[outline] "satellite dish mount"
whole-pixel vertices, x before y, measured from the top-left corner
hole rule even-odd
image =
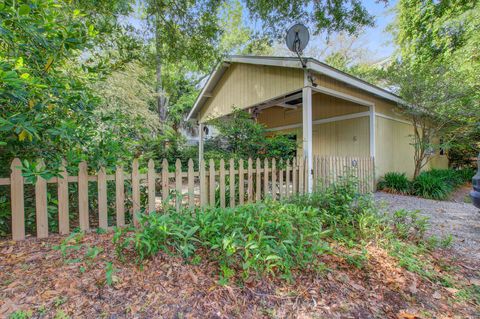
[[[288,29],[286,36],[286,44],[289,50],[297,54],[299,58],[303,68],[306,68],[306,63],[302,57],[303,51],[306,47],[309,41],[309,32],[306,26],[302,24],[298,23]]]

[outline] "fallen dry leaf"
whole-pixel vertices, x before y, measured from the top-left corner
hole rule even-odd
[[[414,314],[407,312],[403,312],[402,310],[397,316],[398,319],[422,319],[422,318]]]

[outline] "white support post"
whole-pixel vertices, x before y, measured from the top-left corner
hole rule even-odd
[[[307,192],[311,194],[313,187],[313,155],[312,132],[312,88],[308,86],[302,89],[302,98],[303,128],[303,155],[306,160],[306,164],[308,173],[307,188]]]
[[[376,114],[375,109],[375,105],[373,105],[369,107],[370,116],[369,121],[369,125],[370,145],[370,157],[371,157],[375,158],[376,152],[376,118],[375,120]]]
[[[199,123],[199,142],[198,147],[199,163],[201,162],[204,156],[204,125],[203,123]]]

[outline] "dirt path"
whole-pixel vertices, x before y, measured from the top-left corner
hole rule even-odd
[[[442,237],[452,235],[454,240],[453,245],[453,249],[461,255],[477,262],[480,262],[480,210],[476,208],[470,203],[432,200],[409,196],[396,195],[379,192],[375,194],[376,200],[386,209],[391,211],[400,209],[415,210],[420,210],[422,215],[429,217],[431,226],[428,234]]]

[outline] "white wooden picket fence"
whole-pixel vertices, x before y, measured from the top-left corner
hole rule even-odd
[[[71,231],[69,214],[69,183],[78,183],[78,225],[81,230],[90,230],[92,217],[89,207],[89,182],[96,182],[97,194],[97,213],[98,227],[105,229],[111,227],[108,220],[107,182],[115,182],[115,218],[110,223],[120,227],[125,226],[126,220],[126,201],[130,202],[134,225],[138,223],[134,213],[142,211],[150,212],[160,210],[162,205],[168,204],[174,205],[178,211],[183,207],[218,205],[222,207],[239,205],[259,201],[264,198],[281,199],[297,194],[305,194],[307,187],[308,173],[304,159],[282,162],[278,162],[274,159],[238,161],[230,159],[227,166],[224,160],[220,160],[219,167],[215,167],[214,160],[209,160],[208,167],[204,161],[200,162],[198,171],[194,171],[194,164],[191,158],[185,171],[178,159],[174,170],[170,172],[168,162],[163,160],[160,172],[156,171],[153,160],[149,160],[147,170],[140,170],[138,160],[133,161],[130,173],[125,173],[122,167],[117,167],[115,174],[108,175],[103,167],[93,174],[88,172],[86,162],[80,162],[77,176],[69,176],[65,169],[65,163],[60,169],[60,176],[48,180],[38,177],[35,184],[36,237],[41,238],[49,237],[47,202],[47,184],[56,184],[59,234],[67,234]],[[374,191],[374,159],[367,157],[339,157],[325,156],[313,158],[313,189],[321,189],[339,181],[347,175],[356,176],[360,193]],[[25,220],[24,185],[28,182],[22,175],[20,159],[16,158],[11,165],[11,177],[0,178],[0,187],[9,185],[12,220],[12,240],[25,240]],[[126,198],[125,181],[129,181],[131,186],[131,198]],[[146,191],[146,208],[141,205],[141,190]]]

